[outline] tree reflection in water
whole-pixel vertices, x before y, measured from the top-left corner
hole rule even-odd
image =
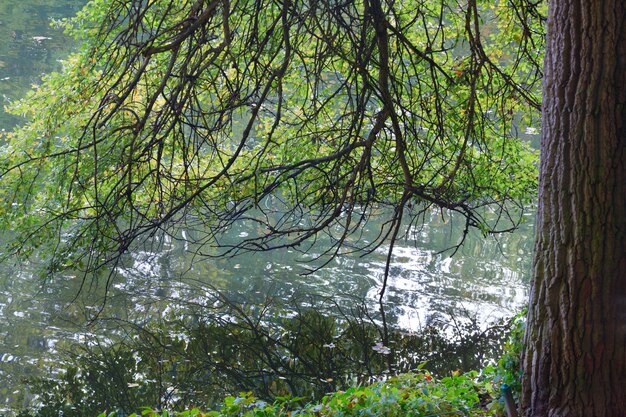
[[[127,414],[147,404],[161,408],[177,409],[192,406],[209,407],[231,394],[250,391],[260,398],[268,400],[285,395],[301,397],[306,401],[320,399],[324,394],[359,384],[365,384],[394,373],[408,371],[427,361],[427,368],[436,374],[445,375],[457,370],[476,369],[500,354],[510,321],[502,321],[486,329],[467,317],[446,325],[434,323],[413,333],[390,329],[388,345],[380,343],[384,330],[369,313],[364,303],[356,301],[348,312],[329,299],[311,296],[288,306],[276,299],[268,299],[265,303],[243,306],[232,302],[216,291],[210,304],[189,306],[184,318],[173,313],[161,320],[142,325],[121,320],[111,320],[107,323],[129,336],[115,342],[96,336],[88,338],[69,353],[60,379],[40,378],[32,381],[31,388],[40,395],[42,407],[36,416],[55,415],[62,409],[65,416],[80,416],[106,409],[123,409]],[[292,308],[306,303],[308,307]]]

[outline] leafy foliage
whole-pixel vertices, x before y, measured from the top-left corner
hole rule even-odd
[[[444,415],[475,416],[494,415],[501,410],[497,401],[497,385],[492,382],[493,374],[480,374],[474,371],[464,374],[454,374],[440,379],[423,370],[418,370],[366,386],[353,387],[327,395],[318,403],[303,404],[303,398],[293,397],[279,397],[269,403],[253,396],[250,392],[241,393],[236,397],[227,395],[219,406],[219,411],[202,412],[197,408],[177,412],[159,411],[145,406],[139,414],[132,413],[128,416],[142,415],[154,417],[173,416],[183,417],[190,416],[218,417],[223,416],[351,416],[365,415],[386,416],[435,416]],[[64,415],[77,416],[90,415],[66,405],[60,408]],[[52,407],[39,410],[36,417],[53,416],[58,415],[59,409],[50,414]],[[108,415],[118,416],[120,412],[114,411]],[[33,414],[21,413],[25,417]],[[105,412],[99,416],[108,416]]]
[[[249,0],[156,0],[144,2],[93,0],[75,18],[64,23],[66,30],[83,42],[83,50],[67,59],[61,72],[47,76],[41,86],[9,111],[30,118],[29,124],[3,136],[4,145],[0,157],[0,217],[5,230],[15,230],[6,239],[5,257],[28,259],[36,248],[48,249],[39,257],[51,272],[72,267],[87,272],[115,266],[121,255],[149,236],[162,232],[178,238],[180,229],[191,231],[186,238],[199,244],[198,254],[214,254],[208,247],[215,245],[227,252],[301,246],[325,233],[332,239],[321,258],[334,255],[371,215],[388,216],[376,242],[364,242],[356,248],[368,253],[387,239],[395,240],[431,206],[453,211],[466,218],[466,228],[477,227],[484,233],[512,230],[521,218],[516,210],[532,200],[536,187],[536,155],[516,133],[521,127],[537,124],[544,4],[513,0],[496,2],[479,0],[386,2],[367,0],[354,2]],[[220,241],[220,233],[242,218],[257,224],[257,231],[234,245]]]
[[[488,414],[481,407],[481,397],[489,397],[493,390],[491,384],[481,379],[476,372],[445,377],[438,380],[425,371],[417,371],[364,387],[353,387],[341,392],[331,394],[323,398],[321,403],[313,404],[294,410],[291,401],[280,400],[272,404],[259,404],[255,398],[246,393],[237,398],[231,397],[226,398],[219,412],[207,412],[207,416],[233,416],[237,415],[254,416],[347,416],[369,415],[376,416],[404,416],[471,415],[476,416]]]
[[[481,375],[474,371],[464,374],[458,374],[438,379],[426,371],[417,371],[397,376],[368,386],[354,387],[325,396],[320,403],[297,406],[302,399],[282,397],[271,403],[259,400],[249,393],[242,393],[236,397],[230,396],[225,398],[218,411],[202,412],[196,408],[181,412],[161,412],[148,408],[142,410],[141,415],[153,417],[175,416],[180,417],[217,417],[244,416],[248,417],[293,416],[386,416],[390,417],[399,416],[479,416],[498,415],[500,410],[495,403],[490,403],[496,391],[494,385],[489,379],[492,375]],[[106,417],[107,413],[103,413],[98,417]]]
[[[497,366],[497,375],[496,382],[509,386],[512,392],[518,398],[521,391],[522,370],[521,361],[521,357],[524,345],[524,337],[526,326],[526,320],[527,310],[526,308],[513,318],[509,329],[510,333],[508,339],[504,345],[502,356],[499,358]]]

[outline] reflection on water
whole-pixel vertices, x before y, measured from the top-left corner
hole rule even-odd
[[[231,300],[246,303],[261,303],[269,297],[291,302],[297,298],[302,305],[303,293],[332,297],[340,307],[350,308],[356,298],[366,300],[375,318],[388,248],[382,247],[367,257],[341,254],[325,268],[308,275],[302,275],[303,263],[316,257],[316,253],[302,254],[291,250],[252,254],[233,258],[205,259],[194,257],[188,244],[158,238],[150,245],[127,256],[114,282],[107,283],[105,272],[99,280],[88,281],[81,296],[74,300],[82,279],[70,274],[46,278],[46,285],[25,266],[2,265],[0,271],[0,411],[11,401],[15,404],[29,397],[22,384],[23,379],[41,372],[53,374],[58,368],[57,355],[73,342],[83,340],[91,333],[114,336],[117,329],[106,325],[110,317],[141,323],[161,318],[173,312],[185,313],[183,307],[191,303],[202,305],[213,299],[214,289],[222,290]],[[476,317],[482,322],[513,313],[526,302],[532,243],[532,223],[531,218],[517,233],[486,239],[473,234],[453,258],[439,252],[460,240],[463,226],[434,213],[423,226],[410,232],[395,248],[385,300],[387,318],[393,326],[412,331],[429,322],[448,319],[451,315]],[[66,52],[67,44],[63,35],[49,28],[49,18],[71,15],[84,0],[5,0],[0,3],[0,93],[5,102],[18,97],[44,73],[56,69],[58,56]],[[251,231],[242,224],[231,230],[232,238],[244,237]],[[0,111],[0,128],[9,129],[16,121]],[[370,225],[371,230],[364,230],[362,240],[374,239],[377,225]],[[98,311],[101,321],[88,322]],[[107,293],[106,307],[100,312]]]
[[[200,304],[213,297],[212,288],[218,289],[235,302],[261,304],[269,297],[286,301],[311,293],[331,298],[340,306],[349,307],[356,299],[366,301],[375,317],[378,309],[379,292],[382,286],[388,247],[383,246],[370,255],[362,257],[357,254],[340,254],[322,269],[309,274],[303,274],[310,261],[319,255],[313,250],[303,254],[292,250],[286,250],[264,253],[249,253],[238,257],[209,259],[193,256],[193,248],[184,243],[167,240],[156,244],[157,250],[134,251],[118,271],[121,278],[113,286],[112,304],[131,305],[146,311],[145,303],[158,304],[158,300],[168,300],[168,308],[191,301]],[[434,213],[421,228],[396,244],[384,301],[389,322],[396,327],[412,331],[434,321],[466,316],[473,317],[484,323],[515,313],[526,302],[532,245],[532,223],[530,218],[516,233],[486,239],[473,233],[454,256],[442,251],[461,238],[462,225],[450,220],[444,222]],[[363,233],[363,239],[375,236],[379,226],[373,222]],[[238,225],[229,233],[233,239],[246,233],[246,225]]]
[[[233,258],[204,259],[195,257],[187,244],[169,239],[156,239],[149,246],[128,255],[117,271],[119,276],[109,285],[105,309],[100,311],[104,302],[106,275],[95,281],[88,281],[82,297],[74,298],[81,282],[80,277],[68,275],[50,278],[45,286],[25,268],[17,275],[5,266],[0,286],[0,378],[11,388],[0,392],[0,399],[25,397],[20,379],[42,371],[54,373],[59,364],[55,354],[92,333],[103,337],[126,337],[109,319],[114,318],[143,325],[177,315],[184,317],[186,306],[210,306],[215,299],[215,290],[219,290],[234,302],[262,304],[270,299],[307,307],[307,293],[331,297],[339,308],[349,312],[356,300],[364,300],[375,320],[378,316],[378,299],[382,281],[387,248],[383,247],[369,256],[340,255],[325,268],[310,275],[302,275],[302,262],[313,256],[289,251],[250,254]],[[488,239],[472,235],[453,258],[439,252],[458,240],[462,227],[449,221],[444,223],[435,214],[423,227],[398,244],[394,251],[385,302],[386,319],[391,325],[411,332],[433,322],[445,322],[452,318],[472,317],[483,323],[514,313],[525,303],[532,247],[532,223],[528,222],[516,233]],[[246,231],[243,225],[232,230],[233,238]],[[97,310],[100,315],[96,322],[88,322]],[[365,237],[374,231],[364,230]]]

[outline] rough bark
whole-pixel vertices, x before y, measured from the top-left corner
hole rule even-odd
[[[527,327],[522,404],[526,416],[554,417],[559,416],[626,416],[626,78],[626,0],[552,0],[550,6],[544,80],[539,205],[533,277]]]

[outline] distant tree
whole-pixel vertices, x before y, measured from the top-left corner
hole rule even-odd
[[[626,254],[626,2],[619,0],[593,0],[582,2],[560,0],[550,2],[544,82],[539,203],[533,279],[527,329],[524,374],[523,406],[529,416],[623,416],[626,412]]]
[[[543,4],[524,1],[407,1],[179,0],[124,1],[94,0],[74,19],[59,24],[84,43],[81,50],[67,59],[61,72],[47,76],[41,86],[21,102],[11,106],[11,112],[30,118],[26,126],[4,135],[0,161],[0,212],[4,231],[5,257],[31,258],[35,250],[49,273],[68,268],[96,274],[103,270],[114,271],[122,255],[154,235],[164,234],[194,242],[199,255],[240,252],[292,247],[303,251],[323,235],[330,239],[315,267],[321,267],[344,246],[369,253],[387,241],[389,259],[396,240],[422,221],[424,213],[435,207],[465,217],[465,234],[473,227],[486,234],[513,230],[520,221],[524,205],[533,201],[536,190],[536,154],[519,136],[519,130],[539,127]],[[233,245],[220,236],[236,221],[250,221],[252,234]],[[357,237],[372,215],[386,219],[375,242],[364,242]]]

